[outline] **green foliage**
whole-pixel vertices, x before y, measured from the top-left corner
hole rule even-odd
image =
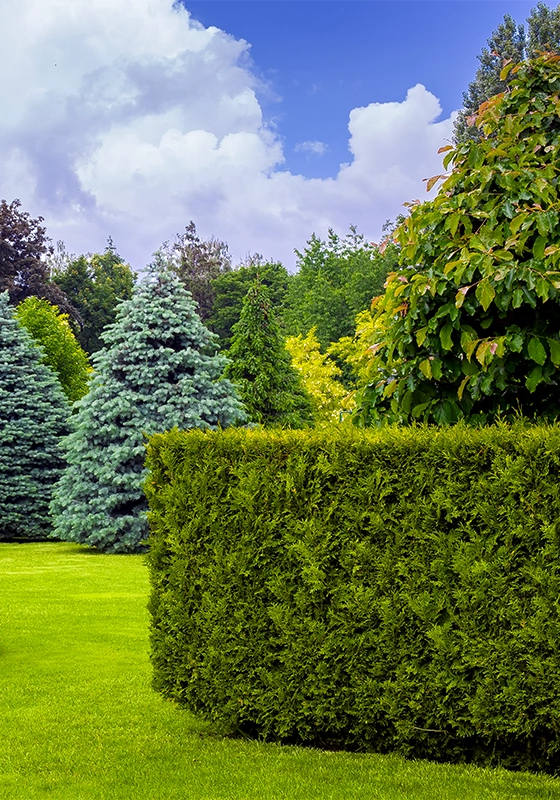
[[[484,139],[448,148],[443,164],[454,166],[435,200],[416,206],[400,230],[403,267],[389,277],[385,295],[373,302],[375,337],[371,350],[370,382],[361,393],[359,422],[366,424],[389,418],[403,422],[418,419],[445,424],[464,418],[480,423],[508,413],[555,418],[560,410],[560,335],[558,325],[560,297],[560,198],[558,188],[560,144],[560,56],[548,55],[512,68],[511,91],[486,103],[479,117]]]
[[[231,346],[232,328],[239,321],[244,299],[252,284],[257,280],[269,289],[272,308],[281,325],[285,300],[290,277],[285,267],[280,262],[265,262],[257,255],[249,258],[247,263],[242,264],[231,271],[222,273],[212,281],[214,296],[212,311],[206,322],[209,328],[219,336],[221,349],[226,351]]]
[[[87,392],[87,384],[91,370],[86,355],[79,345],[69,323],[68,314],[63,314],[46,300],[31,296],[17,306],[15,313],[20,324],[24,326],[35,342],[43,347],[44,351],[43,363],[47,364],[57,375],[65,394],[71,402],[81,399]]]
[[[201,240],[197,233],[195,223],[191,220],[185,229],[184,233],[177,235],[174,244],[166,242],[162,248],[171,269],[178,276],[197,304],[197,312],[205,325],[212,312],[215,299],[215,292],[214,281],[223,275],[228,274],[231,270],[231,257],[229,253],[227,244],[218,240],[213,237],[207,241]]]
[[[50,529],[49,503],[54,484],[61,474],[63,463],[58,447],[60,439],[68,432],[67,419],[70,413],[70,407],[54,374],[42,361],[42,353],[26,330],[18,324],[9,305],[8,292],[0,293],[0,538],[20,537],[36,539],[45,537]]]
[[[224,374],[234,382],[252,421],[267,426],[292,427],[298,428],[312,422],[313,410],[311,399],[303,388],[299,374],[294,368],[272,309],[268,289],[256,281],[249,290],[244,300],[239,322],[234,325],[232,343],[228,354],[230,359]]]
[[[193,301],[176,276],[168,271],[160,255],[145,281],[136,288],[132,298],[118,306],[116,322],[102,334],[107,347],[93,356],[95,371],[88,394],[78,403],[74,430],[65,441],[68,466],[56,489],[53,505],[56,535],[61,539],[84,543],[106,552],[133,552],[141,548],[147,533],[145,500],[142,490],[144,477],[145,435],[177,426],[184,428],[214,428],[245,420],[245,415],[229,381],[220,379],[226,359],[214,354],[215,338],[201,323]]]
[[[150,505],[151,635],[155,687],[168,697],[211,719],[226,731],[237,730],[268,739],[399,752],[413,757],[501,764],[508,767],[553,770],[560,766],[560,594],[559,519],[560,427],[471,428],[460,425],[453,429],[389,428],[373,431],[281,431],[171,432],[151,438],[148,450],[150,476],[146,485]]]
[[[130,266],[124,262],[109,238],[105,252],[101,254],[70,256],[65,253],[61,242],[62,255],[52,265],[53,280],[63,291],[80,314],[82,325],[76,332],[76,336],[82,348],[90,355],[103,347],[101,334],[106,326],[114,322],[118,304],[123,300],[130,299],[136,277]]]
[[[313,405],[315,422],[327,422],[340,421],[342,414],[352,409],[352,403],[347,391],[340,381],[341,371],[329,355],[320,353],[320,345],[315,335],[314,327],[306,336],[288,337],[286,341],[286,347],[292,359],[292,364],[301,376],[303,387],[311,398]]]
[[[480,65],[476,73],[474,81],[469,84],[468,92],[463,94],[463,106],[454,123],[454,137],[456,144],[471,140],[479,141],[482,133],[476,126],[469,124],[470,118],[475,115],[481,105],[493,96],[506,90],[509,84],[511,74],[500,75],[504,66],[508,62],[518,63],[526,58],[531,59],[536,57],[543,51],[560,51],[560,8],[551,9],[540,1],[529,16],[527,34],[523,25],[517,25],[510,15],[505,15],[504,20],[488,40],[487,45],[478,57]]]
[[[326,243],[313,234],[304,253],[297,253],[299,270],[290,281],[284,317],[286,329],[290,335],[306,334],[314,326],[323,352],[334,341],[353,334],[356,314],[369,307],[373,297],[382,293],[386,276],[397,263],[398,251],[395,245],[391,244],[384,250],[369,242],[352,226],[349,233],[342,239],[330,228]]]

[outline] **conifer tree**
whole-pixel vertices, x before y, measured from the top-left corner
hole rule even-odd
[[[256,281],[248,292],[244,301],[239,322],[234,325],[232,342],[228,355],[230,360],[225,373],[237,386],[241,398],[253,421],[262,425],[299,428],[311,423],[313,416],[312,402],[302,385],[300,376],[293,366],[278,324],[273,314],[268,288]]]
[[[68,433],[67,420],[70,414],[70,407],[55,375],[42,361],[42,350],[36,346],[27,331],[18,324],[9,305],[8,292],[0,293],[0,538],[20,537],[33,539],[44,538],[49,534],[51,526],[49,503],[54,485],[60,476],[64,465],[58,446],[61,437]]]
[[[93,355],[95,372],[88,394],[78,404],[74,430],[65,441],[68,466],[57,487],[53,504],[56,534],[62,539],[84,543],[106,552],[134,552],[142,548],[147,536],[147,506],[142,487],[146,474],[144,463],[146,436],[175,427],[209,429],[245,421],[245,415],[231,382],[220,378],[227,359],[215,353],[215,337],[202,324],[191,296],[171,272],[160,253],[145,280],[135,288],[132,298],[119,306],[115,323],[102,334],[107,347]]]
[[[88,380],[91,370],[87,357],[75,337],[66,314],[62,314],[57,307],[52,305],[46,300],[31,295],[17,306],[15,313],[18,320],[30,334],[36,343],[44,348],[43,362],[55,372],[68,399],[72,402],[77,401],[85,395],[88,389]]]

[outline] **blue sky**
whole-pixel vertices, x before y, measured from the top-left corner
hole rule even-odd
[[[343,235],[353,223],[372,240],[378,239],[383,222],[401,212],[403,202],[426,197],[424,179],[442,170],[438,148],[450,140],[454,115],[477,66],[477,55],[506,13],[523,23],[535,3],[512,0],[409,0],[180,0],[31,0],[0,4],[0,27],[5,39],[0,55],[0,145],[3,155],[0,198],[20,199],[25,210],[44,217],[49,235],[75,253],[102,251],[109,234],[132,267],[141,271],[162,241],[171,240],[192,219],[203,237],[215,236],[229,244],[234,264],[255,251],[295,269],[294,248],[301,250],[313,232],[324,238],[330,226]]]
[[[370,0],[208,0],[183,0],[183,4],[204,25],[215,25],[249,42],[255,66],[277,99],[262,97],[262,105],[267,117],[276,123],[278,131],[285,141],[286,167],[309,177],[334,176],[340,162],[348,161],[348,115],[352,108],[375,102],[389,102],[403,98],[411,86],[421,82],[440,100],[444,117],[461,106],[462,97],[478,66],[477,56],[506,13],[523,24],[537,2],[477,0],[392,0],[384,3]],[[329,149],[320,158],[294,148],[303,141],[324,141]]]

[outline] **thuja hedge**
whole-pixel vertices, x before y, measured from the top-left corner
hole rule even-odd
[[[414,428],[342,433],[246,430],[171,432],[154,436],[149,444],[147,492],[150,504],[151,632],[155,687],[165,695],[212,719],[221,730],[243,732],[271,740],[404,753],[410,756],[552,770],[560,767],[560,427],[497,426],[478,430],[461,426],[444,429]]]

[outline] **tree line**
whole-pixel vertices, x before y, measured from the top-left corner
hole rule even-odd
[[[556,420],[560,412],[560,330],[557,323],[560,300],[560,55],[552,50],[516,63],[504,58],[499,77],[507,88],[482,103],[469,123],[479,134],[441,148],[446,174],[431,177],[428,186],[443,182],[434,200],[412,205],[407,216],[387,226],[385,239],[377,246],[353,229],[344,238],[330,230],[325,241],[313,234],[298,258],[299,272],[290,276],[282,265],[254,256],[233,268],[225,242],[201,240],[192,221],[173,243],[164,243],[140,282],[109,241],[105,253],[75,257],[49,244],[41,217],[33,221],[17,201],[0,204],[0,328],[2,347],[0,394],[0,494],[7,498],[1,528],[15,535],[28,519],[47,520],[47,484],[52,488],[55,533],[113,552],[141,548],[147,529],[143,486],[144,436],[172,427],[208,429],[232,424],[295,427],[351,421],[358,425],[465,422],[478,425],[516,416]],[[61,465],[57,439],[64,436],[65,466]],[[61,367],[73,360],[64,380]],[[28,508],[36,496],[35,518]]]

